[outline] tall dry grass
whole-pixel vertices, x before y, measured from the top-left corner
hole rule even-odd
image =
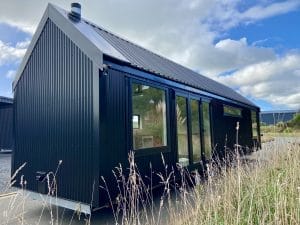
[[[134,154],[130,154],[129,158],[130,168],[128,177],[124,176],[122,168],[117,168],[118,172],[116,176],[119,186],[120,193],[117,199],[117,206],[114,212],[115,224],[242,224],[300,224],[300,139],[278,139],[274,142],[264,144],[262,151],[255,152],[250,156],[239,156],[242,148],[239,144],[239,123],[236,124],[236,141],[233,161],[230,155],[230,160],[223,162],[212,162],[208,165],[204,182],[199,182],[199,174],[191,174],[184,167],[169,168],[161,157],[166,171],[157,173],[164,188],[159,201],[155,204],[149,188],[144,183],[134,161]],[[180,174],[180,181],[174,176],[177,168]],[[195,185],[192,189],[191,182]]]
[[[261,225],[268,224],[280,224],[284,225],[291,224],[300,224],[300,148],[299,143],[294,144],[286,141],[281,142],[277,141],[272,144],[266,145],[263,151],[255,153],[252,157],[244,157],[236,159],[240,162],[230,167],[225,167],[220,170],[217,176],[209,175],[208,180],[206,184],[197,188],[194,192],[197,204],[184,208],[183,212],[189,212],[190,217],[182,216],[184,217],[174,215],[174,219],[170,220],[170,224],[257,224]]]
[[[159,200],[154,200],[147,187],[145,187],[141,177],[134,163],[134,156],[130,155],[131,163],[130,173],[128,177],[118,174],[123,178],[118,180],[124,187],[118,198],[118,203],[114,212],[116,224],[239,224],[280,224],[284,225],[291,224],[300,224],[300,143],[294,138],[291,142],[287,139],[278,139],[274,142],[265,144],[262,150],[254,153],[250,156],[238,156],[238,144],[236,151],[236,159],[229,164],[219,167],[216,162],[207,165],[207,178],[204,183],[196,185],[194,189],[189,188],[189,180],[195,180],[184,168],[179,168],[181,175],[181,182],[176,181],[173,170],[168,171],[167,164],[165,173],[156,174],[161,178],[161,183],[164,187]]]
[[[236,146],[236,159],[219,167],[219,162],[213,162],[207,166],[207,173],[204,180],[200,180],[200,176],[196,172],[191,173],[178,165],[178,168],[171,168],[166,165],[162,156],[162,162],[166,169],[156,174],[153,169],[153,176],[158,176],[163,187],[158,194],[154,195],[151,188],[146,184],[135,163],[134,154],[129,154],[129,173],[125,174],[121,164],[114,172],[115,177],[118,182],[119,194],[116,199],[110,198],[110,203],[114,206],[112,212],[113,216],[112,223],[117,224],[150,224],[228,224],[257,224],[261,225],[268,224],[300,224],[300,140],[295,139],[277,139],[273,142],[264,144],[263,149],[248,156],[240,156],[238,142]],[[26,224],[25,212],[31,209],[24,208],[27,198],[22,189],[18,195],[24,195],[23,200],[16,202],[16,198],[12,198],[5,213],[4,224],[11,224],[12,219],[19,224]],[[67,222],[59,212],[58,208],[43,203],[40,215],[37,219],[35,224],[42,224],[42,218],[48,210],[50,214],[49,224],[63,224]],[[52,179],[48,178],[48,195],[56,196],[55,172]],[[94,218],[89,216],[84,219],[84,224],[94,224]],[[21,207],[20,214],[13,215],[13,207]],[[68,224],[72,224],[77,220],[75,211]],[[103,187],[109,196],[109,188],[105,183],[105,178],[103,178]],[[180,180],[176,179],[175,174],[176,169],[180,174]],[[191,188],[192,181],[196,185]],[[26,184],[23,180],[25,190]]]

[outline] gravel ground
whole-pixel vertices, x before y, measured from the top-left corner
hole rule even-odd
[[[4,193],[2,192],[6,191],[7,185],[8,184],[10,179],[11,165],[11,154],[0,154],[0,193]]]

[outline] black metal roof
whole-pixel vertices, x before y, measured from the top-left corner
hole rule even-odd
[[[148,50],[135,44],[116,35],[92,23],[85,21],[88,25],[92,27],[95,31],[118,51],[127,59],[132,66],[137,67],[162,76],[167,78],[196,88],[201,90],[234,100],[245,104],[257,107],[257,106],[247,99],[232,89],[226,86],[196,72]]]
[[[62,9],[49,3],[48,6],[33,38],[19,68],[15,79],[13,83],[14,90],[20,78],[32,51],[39,37],[48,18],[55,22],[72,40],[87,52],[89,57],[97,64],[101,67],[102,65],[98,55],[100,54],[107,55],[130,65],[134,67],[139,68],[160,76],[198,89],[209,93],[245,104],[251,106],[257,107],[255,104],[232,89],[224,85],[183,66],[176,63],[166,58],[152,52],[112,33],[101,27],[82,18],[81,20],[76,22],[72,21],[68,18],[68,11]]]

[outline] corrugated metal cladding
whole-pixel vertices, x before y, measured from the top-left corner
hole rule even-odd
[[[246,147],[253,148],[252,130],[251,115],[251,111],[247,108],[240,107],[242,110],[242,117],[238,117],[226,116],[224,115],[223,106],[223,102],[215,101],[211,102],[212,117],[211,122],[212,120],[212,132],[214,149],[215,153],[221,158],[225,156],[227,150],[227,153],[232,152],[236,143],[236,126],[239,121],[239,130],[238,141],[241,146]],[[224,146],[228,147],[226,151]],[[242,149],[247,153],[246,149]]]
[[[121,38],[93,24],[86,22],[88,25],[92,26],[94,30],[117,50],[135,67],[142,68],[148,71],[159,74],[164,77],[173,80],[180,82],[199,89],[205,91],[224,97],[244,103],[256,107],[253,103],[230,88],[224,85],[206,77],[178,64],[156,54],[139,46]]]
[[[55,171],[60,160],[64,161],[57,173],[58,185],[58,196],[64,198],[82,202],[90,203],[91,199],[93,180],[93,136],[92,83],[92,62],[52,21],[48,20],[15,90],[15,148],[13,169],[15,170],[24,162],[28,163],[22,172],[26,177],[28,189],[37,191],[37,182],[35,181],[36,171]]]
[[[127,74],[113,69],[108,69],[107,75],[100,75],[100,134],[101,132],[100,141],[101,145],[100,158],[100,175],[105,177],[107,183],[110,184],[110,192],[112,196],[118,192],[116,180],[112,173],[113,169],[121,164],[124,170],[124,173],[127,173],[128,163],[128,148],[130,140],[128,121],[132,121],[127,117],[128,113],[128,101],[130,97],[128,95],[128,86]],[[150,169],[150,161],[154,171],[163,171],[164,169],[160,153],[156,154],[148,155],[145,157],[136,157],[135,161],[137,164],[140,172],[144,175],[151,176]],[[164,159],[169,166],[172,165],[176,152],[170,152],[164,153]],[[100,202],[104,203],[108,202],[106,190],[100,189]],[[154,176],[153,182],[157,181],[158,176]],[[100,180],[100,185],[104,185]]]
[[[102,150],[100,154],[99,164],[100,168],[100,175],[104,177],[109,185],[110,192],[115,192],[117,187],[115,180],[112,175],[112,170],[121,163],[126,168],[127,155],[126,144],[127,135],[126,122],[126,103],[127,99],[126,94],[126,86],[125,77],[123,73],[109,69],[108,75],[101,75],[100,78],[100,143]],[[108,202],[106,190],[100,189],[100,202],[104,203]],[[100,185],[104,185],[102,181],[100,181]]]
[[[0,102],[0,149],[8,149],[12,150],[13,148],[13,108],[12,104],[3,104],[2,106]]]

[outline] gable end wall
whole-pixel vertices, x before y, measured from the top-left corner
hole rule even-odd
[[[13,157],[12,173],[21,166],[24,162],[28,163],[21,172],[27,181],[27,189],[37,191],[39,185],[35,179],[37,170],[47,172],[56,170],[59,160],[63,160],[57,174],[58,196],[64,198],[82,202],[90,203],[93,183],[93,106],[93,63],[49,18],[29,59],[15,90],[14,96],[15,100],[14,111],[15,151]]]

